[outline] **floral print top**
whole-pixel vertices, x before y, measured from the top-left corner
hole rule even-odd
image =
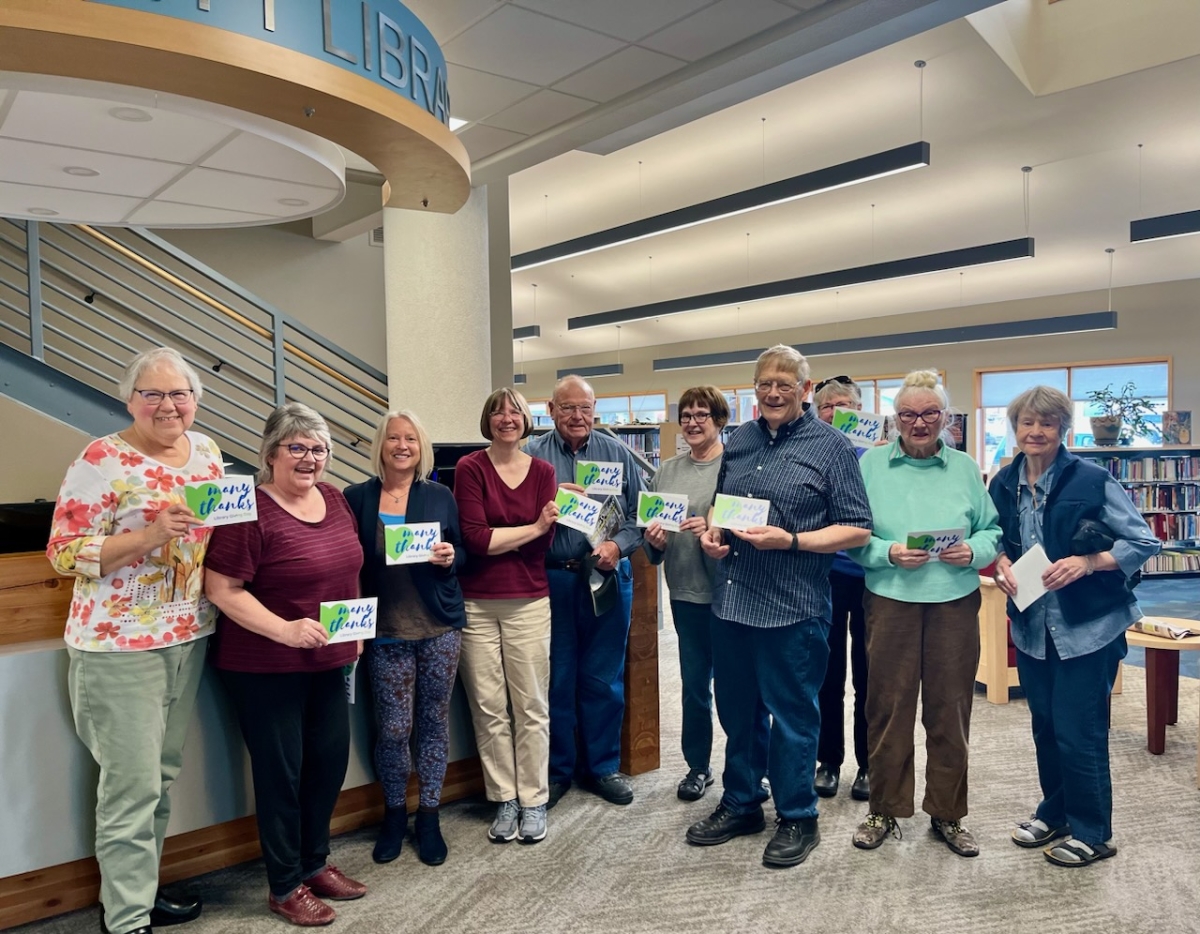
[[[203,560],[213,529],[197,526],[184,538],[172,540],[158,551],[103,576],[100,572],[100,551],[106,536],[134,531],[150,525],[164,508],[183,501],[182,484],[223,477],[222,456],[216,444],[204,435],[188,431],[192,454],[184,468],[169,467],[137,451],[116,433],[91,442],[67,470],[57,501],[47,555],[58,573],[76,577],[64,638],[68,645],[81,651],[114,652],[156,649],[208,636],[214,629],[216,610],[203,595]]]

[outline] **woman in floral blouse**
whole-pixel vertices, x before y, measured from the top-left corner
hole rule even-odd
[[[221,453],[209,437],[190,431],[202,392],[198,376],[177,351],[161,347],[138,355],[130,364],[118,388],[134,421],[126,430],[92,441],[67,471],[58,498],[47,555],[57,571],[76,578],[65,634],[69,659],[68,684],[76,731],[99,765],[95,850],[100,869],[103,924],[113,934],[149,932],[151,927],[193,920],[200,912],[200,899],[166,893],[158,887],[159,862],[170,810],[168,791],[182,764],[182,748],[204,665],[204,638],[213,632],[215,610],[203,596],[203,563],[210,532],[184,503],[183,484],[222,477]]]

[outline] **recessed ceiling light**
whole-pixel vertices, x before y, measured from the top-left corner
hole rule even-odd
[[[31,207],[27,209],[27,213],[38,216],[56,216],[60,213],[54,210],[42,207]]]
[[[100,174],[98,171],[84,166],[67,166],[62,171],[67,174],[78,177],[94,177]]]
[[[113,118],[127,122],[149,122],[153,120],[153,115],[144,110],[138,108],[122,106],[111,108],[108,112]]]
[[[466,125],[469,121],[451,116],[448,122],[449,129],[453,132]]]
[[[310,202],[303,199],[290,197],[278,199],[278,203],[285,206],[296,207],[308,206]]]

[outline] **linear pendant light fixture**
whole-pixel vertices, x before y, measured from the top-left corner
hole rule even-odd
[[[530,325],[526,326],[518,327],[513,328],[513,341],[520,340],[538,338],[540,337],[540,325]]]
[[[1034,257],[1034,238],[1017,239],[824,273],[770,282],[575,317],[567,319],[568,330],[572,330],[616,324],[720,307],[804,294],[1025,258]]]
[[[929,142],[921,141],[840,164],[767,184],[516,255],[512,257],[511,268],[514,272],[602,250],[748,212],[927,166],[931,163]]]
[[[953,344],[1117,329],[1118,313],[1111,311],[993,323],[875,336],[806,343],[795,347],[808,357],[881,351]],[[677,370],[754,363],[765,348],[736,350],[653,360],[653,371]]]
[[[1200,233],[1200,210],[1135,220],[1130,222],[1130,242],[1143,242],[1191,235]]]

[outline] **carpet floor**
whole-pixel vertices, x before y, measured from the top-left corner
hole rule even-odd
[[[1123,694],[1113,698],[1111,740],[1117,857],[1079,871],[1053,867],[1035,850],[1019,849],[1008,840],[1014,820],[1025,819],[1039,798],[1027,707],[1022,699],[993,706],[977,691],[972,725],[970,815],[964,822],[977,836],[983,853],[976,859],[958,858],[930,833],[925,815],[901,821],[903,840],[888,839],[877,851],[855,850],[850,837],[867,809],[847,796],[852,764],[841,795],[821,803],[821,844],[804,865],[788,870],[766,870],[760,861],[767,834],[737,839],[717,848],[694,848],[683,842],[686,827],[716,807],[721,779],[701,802],[686,805],[675,798],[675,784],[686,770],[679,750],[679,678],[675,635],[670,626],[661,633],[662,769],[634,778],[635,802],[617,808],[574,788],[550,814],[548,839],[534,846],[490,844],[485,835],[494,807],[479,799],[447,805],[441,817],[451,856],[436,869],[419,864],[409,843],[398,861],[383,867],[372,863],[373,828],[335,839],[332,861],[371,887],[363,900],[338,904],[334,930],[347,934],[378,932],[507,934],[713,932],[819,932],[1019,934],[1038,932],[1157,934],[1200,931],[1200,796],[1196,784],[1199,681],[1181,679],[1178,724],[1169,728],[1165,756],[1151,756],[1146,749],[1144,671],[1127,667]],[[207,903],[202,918],[178,930],[183,934],[279,934],[287,927],[268,912],[262,862],[252,862],[195,880]],[[97,908],[22,927],[24,934],[93,934],[99,927]],[[917,746],[917,807],[923,792],[924,750]],[[718,727],[713,762],[720,770],[723,738]]]

